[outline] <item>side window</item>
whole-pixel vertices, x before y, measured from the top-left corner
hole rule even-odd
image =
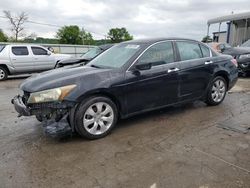
[[[181,60],[183,61],[186,60],[197,59],[202,58],[202,55],[201,50],[198,44],[198,43],[182,41],[177,41],[176,43],[179,50]]]
[[[210,57],[210,49],[209,48],[204,46],[205,45],[200,45],[203,56],[204,57]]]
[[[48,53],[45,49],[38,47],[31,47],[32,51],[34,55],[47,55]]]
[[[164,64],[174,62],[174,54],[172,44],[171,42],[164,42],[156,44],[151,47],[139,58],[138,63],[139,64],[153,63],[152,64],[152,66],[155,66]]]
[[[12,47],[12,53],[15,55],[20,56],[29,55],[29,53],[27,47],[23,46],[15,46],[17,47]]]

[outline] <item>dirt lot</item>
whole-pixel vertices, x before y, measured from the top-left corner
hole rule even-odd
[[[201,102],[174,107],[137,116],[120,122],[112,134],[100,140],[90,141],[74,136],[65,140],[57,140],[44,135],[40,123],[32,117],[24,117],[18,118],[10,102],[11,98],[18,93],[18,85],[24,78],[17,78],[0,83],[0,102],[1,106],[0,113],[0,187],[94,187],[98,188],[139,187],[157,188],[162,187],[218,188],[227,187],[233,188],[242,187],[250,188],[250,132],[245,134],[223,129],[217,127],[218,124],[227,120],[232,121],[242,119],[250,123],[250,79],[240,79],[235,87],[227,96],[224,102],[220,106],[208,107]]]

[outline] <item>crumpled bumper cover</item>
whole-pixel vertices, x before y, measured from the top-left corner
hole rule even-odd
[[[45,133],[50,136],[55,137],[63,137],[67,135],[71,135],[73,130],[72,129],[68,120],[69,113],[70,109],[74,106],[74,103],[68,102],[67,102],[60,104],[39,104],[35,105],[27,106],[24,104],[22,96],[18,95],[11,100],[11,102],[14,106],[15,110],[18,112],[19,116],[43,115],[47,116],[46,115],[46,113],[53,113],[58,114],[60,118],[55,117],[50,119],[48,119],[44,118],[43,122],[42,122]]]
[[[67,119],[68,114],[65,115],[65,116],[58,121],[55,121],[55,119],[48,120],[43,122],[43,125],[45,133],[46,134],[52,137],[56,138],[65,137],[71,135],[72,135],[72,129]]]
[[[19,113],[19,116],[29,116],[31,115],[30,110],[23,102],[22,97],[19,95],[15,96],[11,101],[11,102],[14,106],[15,110]]]

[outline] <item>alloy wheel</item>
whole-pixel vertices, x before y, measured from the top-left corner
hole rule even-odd
[[[114,120],[114,112],[112,108],[108,103],[104,102],[97,102],[93,104],[92,104],[86,111],[83,117],[83,124],[85,129],[91,134],[95,135],[99,135],[105,133],[111,126]]]
[[[219,79],[215,81],[212,88],[212,94],[211,92],[212,98],[215,102],[217,102],[217,103],[222,101],[225,95],[226,91],[226,86],[224,81],[220,79]]]

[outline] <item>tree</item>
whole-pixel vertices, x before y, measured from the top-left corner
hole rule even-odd
[[[8,40],[7,36],[3,33],[2,29],[0,29],[0,42],[7,42]]]
[[[23,28],[24,23],[28,20],[28,16],[25,12],[21,12],[19,15],[13,16],[10,11],[5,11],[7,10],[3,11],[6,17],[9,21],[11,26],[11,30],[14,34],[15,41],[17,41],[19,36],[20,36],[23,34],[24,26]]]
[[[108,33],[108,38],[110,38],[112,42],[112,43],[116,43],[124,41],[131,40],[133,39],[133,36],[129,34],[130,33],[126,30],[127,29],[123,27],[121,28],[111,28]]]
[[[212,38],[209,36],[205,36],[204,38],[203,36],[202,42],[207,43],[208,42],[212,42]]]
[[[80,36],[81,34],[82,44],[90,45],[94,45],[95,43],[95,42],[91,33],[85,31],[83,27],[81,31],[81,32]]]
[[[72,25],[68,26],[65,26],[59,29],[56,36],[59,40],[60,43],[65,44],[84,44],[93,45],[95,42],[93,38],[91,33],[87,32],[82,28],[82,30],[76,25]]]

